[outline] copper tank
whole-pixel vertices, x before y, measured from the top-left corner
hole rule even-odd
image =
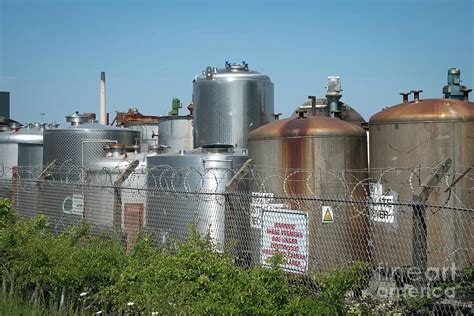
[[[471,208],[471,212],[433,207],[426,209],[426,249],[414,250],[413,243],[418,241],[413,231],[414,219],[412,206],[395,206],[393,222],[389,223],[371,220],[374,230],[373,242],[375,262],[392,266],[413,266],[418,251],[425,252],[428,267],[450,266],[454,263],[460,268],[468,266],[474,260],[474,221],[472,217],[472,209],[474,205],[474,196],[472,176],[468,174],[460,179],[452,188],[448,189],[457,177],[474,164],[474,103],[468,101],[465,92],[465,100],[449,99],[420,99],[420,91],[412,91],[415,95],[414,100],[408,102],[408,93],[403,93],[403,102],[383,110],[372,116],[369,121],[371,179],[379,185],[385,194],[394,195],[399,202],[414,202],[414,194],[420,189],[420,185],[441,161],[448,158],[452,161],[448,176],[443,177],[429,197],[427,203],[449,207]],[[386,171],[396,167],[400,172]]]
[[[371,259],[366,246],[367,228],[367,215],[363,205],[344,202],[321,202],[321,198],[331,198],[347,200],[364,198],[366,191],[363,184],[358,181],[367,177],[367,141],[366,132],[359,126],[339,119],[321,116],[313,116],[305,117],[305,111],[298,111],[298,116],[265,125],[253,131],[249,137],[249,156],[254,162],[258,171],[258,182],[252,190],[274,193],[276,203],[283,204],[285,209],[307,212],[308,218],[308,271],[323,271],[335,266],[355,261],[367,261]],[[322,206],[333,206],[334,223],[322,223]],[[253,243],[257,241],[261,233],[258,228],[253,228]],[[253,255],[258,257],[258,249]]]

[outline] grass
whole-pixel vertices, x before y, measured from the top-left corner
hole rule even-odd
[[[0,294],[0,316],[13,315],[44,316],[48,315],[55,316],[67,316],[80,315],[82,314],[71,310],[63,309],[60,310],[57,306],[53,307],[36,306],[15,295],[11,296]]]

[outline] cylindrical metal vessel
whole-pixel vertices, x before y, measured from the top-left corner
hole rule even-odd
[[[254,248],[252,257],[264,264],[265,258],[277,251],[283,250],[289,259],[287,269],[301,272],[312,271],[324,271],[338,265],[343,265],[353,261],[369,261],[370,257],[367,248],[367,217],[363,205],[340,202],[320,202],[325,199],[334,200],[362,200],[366,194],[362,179],[366,179],[367,161],[366,133],[362,128],[354,124],[334,118],[319,116],[304,117],[301,110],[298,117],[278,121],[258,128],[249,135],[249,157],[254,162],[259,181],[252,188],[252,245],[259,245]],[[273,220],[278,227],[267,227],[265,223]],[[264,244],[267,239],[271,239],[272,243]],[[297,236],[290,239],[284,236]]]
[[[169,152],[177,152],[180,150],[186,150],[193,149],[193,117],[188,115],[189,116],[175,116],[166,116],[160,117],[158,128],[158,145],[162,146],[167,148]]]
[[[172,153],[168,153],[147,158],[149,195],[147,201],[146,225],[147,229],[157,234],[161,243],[169,237],[181,239],[190,234],[190,224],[196,224],[197,232],[204,236],[208,232],[219,249],[223,249],[225,242],[229,242],[227,232],[236,225],[246,225],[236,218],[232,223],[228,222],[236,214],[228,214],[232,211],[226,207],[225,186],[239,168],[247,159],[247,151],[243,149],[235,149],[231,146],[219,146]]]
[[[104,157],[103,145],[107,143],[117,143],[129,146],[134,144],[136,139],[140,138],[140,133],[129,129],[121,128],[93,123],[84,123],[79,125],[56,129],[46,130],[44,134],[44,150],[43,159],[45,166],[55,160],[61,165],[66,164],[75,167],[88,167],[90,163],[99,158]]]
[[[11,179],[12,175],[12,167],[16,167],[41,168],[42,164],[43,140],[43,132],[44,128],[41,124],[36,124],[37,126],[30,124],[23,128],[20,128],[4,132],[0,134],[0,154],[1,178]]]
[[[35,179],[41,171],[42,166],[43,142],[43,135],[44,125],[40,124],[29,124],[25,127],[21,128],[14,128],[13,130],[0,133],[0,196],[10,198],[15,208],[23,213],[31,207],[31,201],[35,202],[35,195],[34,186],[31,181]]]
[[[422,188],[420,186],[425,179],[432,176],[436,166],[446,159],[451,159],[452,163],[448,172],[458,176],[440,177],[426,203],[442,206],[426,209],[422,218],[415,218],[413,206],[394,206],[391,217],[386,221],[380,220],[378,216],[372,215],[375,234],[373,238],[375,263],[387,264],[392,267],[417,266],[416,262],[422,252],[428,267],[450,266],[454,262],[458,268],[467,267],[474,259],[474,223],[472,212],[444,209],[442,207],[474,208],[474,191],[472,191],[472,176],[463,176],[449,189],[450,184],[474,164],[474,103],[453,99],[419,99],[418,91],[414,101],[409,102],[406,93],[404,102],[381,111],[371,117],[369,123],[370,138],[371,178],[374,182],[371,194],[379,196],[390,196],[401,203],[414,201]],[[426,227],[422,228],[423,237],[418,236],[414,229],[420,220],[425,221]],[[414,246],[421,238],[426,240],[426,245],[418,249]],[[401,172],[392,172],[394,168],[401,168]]]
[[[211,144],[229,144],[246,149],[249,131],[273,121],[272,116],[274,109],[274,99],[273,84],[268,76],[255,71],[249,70],[247,64],[232,64],[226,63],[226,67],[222,69],[208,67],[203,73],[194,80],[193,88],[194,104],[194,144],[195,148]]]
[[[51,181],[42,184],[43,197],[47,196],[48,200],[38,204],[38,211],[49,216],[52,226],[57,226],[57,231],[70,224],[83,220],[84,216],[84,185],[86,178],[85,169],[94,161],[105,156],[103,144],[114,143],[123,144],[131,147],[140,136],[138,131],[92,123],[84,123],[85,119],[78,113],[67,118],[75,125],[64,128],[45,131],[44,136],[43,162],[45,166],[56,160],[57,164],[51,171]],[[68,187],[63,187],[62,183],[68,183]]]
[[[108,230],[113,229],[117,231],[124,231],[131,242],[138,231],[144,224],[146,208],[146,158],[157,154],[155,153],[143,153],[123,152],[123,145],[110,145],[107,156],[94,161],[87,170],[87,182],[89,186],[85,196],[85,220],[96,228]],[[125,177],[125,181],[121,184],[117,182],[121,176]],[[132,172],[126,172],[130,167]]]

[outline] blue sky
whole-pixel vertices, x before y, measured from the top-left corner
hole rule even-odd
[[[341,75],[343,82],[343,100],[354,107],[367,119],[382,108],[399,102],[401,98],[398,93],[403,90],[424,89],[423,97],[440,97],[448,68],[455,66],[461,68],[464,84],[474,87],[474,1],[408,0],[304,1],[80,1],[51,0],[21,1],[0,0],[1,37],[0,42],[0,90],[11,92],[11,117],[23,122],[40,120],[40,112],[46,112],[45,120],[64,123],[64,116],[76,110],[98,112],[100,71],[106,71],[108,111],[114,116],[115,111],[137,106],[143,114],[163,115],[168,112],[172,97],[178,97],[186,103],[191,99],[193,78],[207,66],[223,66],[225,60],[235,61],[246,60],[252,68],[270,76],[275,85],[275,109],[287,116],[310,95],[323,96],[327,75]]]

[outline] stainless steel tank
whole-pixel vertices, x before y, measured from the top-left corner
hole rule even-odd
[[[124,151],[124,145],[120,144],[105,145],[107,153],[106,157],[95,160],[87,170],[87,182],[89,187],[85,195],[85,209],[84,209],[86,221],[95,227],[108,230],[113,229],[117,231],[125,231],[127,238],[131,243],[139,229],[143,227],[146,213],[146,194],[147,180],[146,158],[158,154],[154,152],[142,153],[128,152]],[[117,181],[122,175],[125,179],[122,184]]]
[[[237,230],[236,225],[246,226],[244,222],[237,219],[230,209],[226,207],[225,187],[236,171],[247,159],[247,153],[245,149],[235,149],[231,146],[209,146],[204,148],[174,153],[168,153],[147,158],[149,194],[147,200],[146,226],[148,230],[158,235],[161,242],[169,238],[176,238],[181,239],[190,234],[190,224],[196,224],[197,231],[203,236],[208,233],[221,251],[226,243],[231,243],[228,237],[232,227]],[[241,230],[242,238],[245,232]],[[233,223],[229,222],[233,217]]]
[[[46,130],[44,134],[44,152],[43,156],[44,166],[56,160],[60,166],[64,164],[81,168],[86,167],[95,160],[104,156],[103,145],[107,143],[117,143],[132,146],[140,136],[139,131],[99,124],[87,122],[87,118],[78,113],[76,113],[66,118],[72,125],[65,128]]]
[[[466,171],[468,167],[474,165],[474,103],[468,101],[466,92],[464,101],[456,99],[421,99],[419,95],[421,91],[412,91],[415,95],[413,102],[408,100],[408,93],[404,93],[404,102],[385,109],[373,115],[369,120],[371,169],[372,195],[406,203],[414,200],[420,189],[420,183],[432,175],[436,168],[444,159],[451,159],[452,163],[448,172],[458,176],[441,177],[426,203],[442,206],[426,209],[422,219],[426,224],[421,233],[426,236],[418,236],[414,229],[420,219],[416,217],[412,206],[396,206],[387,208],[391,215],[384,220],[373,211],[372,218],[375,234],[373,238],[375,262],[386,264],[392,267],[409,266],[417,266],[420,254],[425,256],[424,268],[450,266],[454,262],[458,268],[466,267],[474,261],[474,220],[470,211],[442,209],[442,207],[474,208],[474,192],[472,188],[472,176],[461,177],[459,182],[453,184],[454,180]],[[425,239],[426,245],[415,246],[421,239]],[[400,170],[394,173],[393,169]],[[452,188],[448,188],[452,182]]]
[[[225,68],[221,69],[207,67],[203,74],[195,78],[193,86],[194,106],[194,144],[195,148],[210,144],[231,144],[245,149],[247,145],[248,132],[260,126],[271,122],[274,109],[274,97],[273,84],[269,77],[258,72],[250,70],[245,62],[241,64],[230,64],[226,62]]]
[[[12,130],[0,133],[0,196],[11,198],[14,205],[18,210],[23,211],[23,205],[27,202],[24,197],[29,197],[34,201],[34,192],[25,193],[31,185],[30,181],[35,179],[37,175],[41,172],[42,165],[43,143],[43,136],[44,124],[28,124],[24,127],[14,126]]]
[[[363,206],[358,204],[338,202],[338,200],[361,200],[366,194],[364,184],[360,181],[367,178],[367,144],[365,131],[357,125],[335,118],[320,116],[305,117],[305,110],[300,110],[298,117],[277,121],[254,130],[249,136],[249,157],[254,163],[257,182],[252,187],[252,244],[256,245],[252,257],[264,265],[267,257],[277,251],[284,251],[288,258],[287,270],[303,272],[310,271],[322,271],[354,261],[370,261],[367,244],[367,215]],[[272,222],[275,227],[268,227]],[[324,199],[335,200],[325,202]]]
[[[91,163],[105,155],[103,145],[109,143],[123,144],[131,147],[140,136],[139,132],[127,129],[87,122],[88,118],[78,113],[66,117],[72,123],[70,127],[44,131],[43,162],[45,166],[56,160],[57,164],[51,171],[51,179],[41,186],[42,197],[49,197],[38,205],[38,210],[49,216],[51,225],[59,230],[70,224],[84,220],[84,199],[86,175],[86,169]]]
[[[185,116],[172,115],[170,116],[166,116],[160,117],[158,128],[158,145],[162,146],[167,148],[169,152],[176,152],[180,150],[186,150],[193,149],[193,117],[189,115]]]
[[[42,167],[43,135],[44,126],[39,124],[28,124],[27,126],[4,132],[0,134],[0,163],[2,166],[2,178],[11,179],[12,173],[12,167],[16,167],[20,166],[25,167]]]

